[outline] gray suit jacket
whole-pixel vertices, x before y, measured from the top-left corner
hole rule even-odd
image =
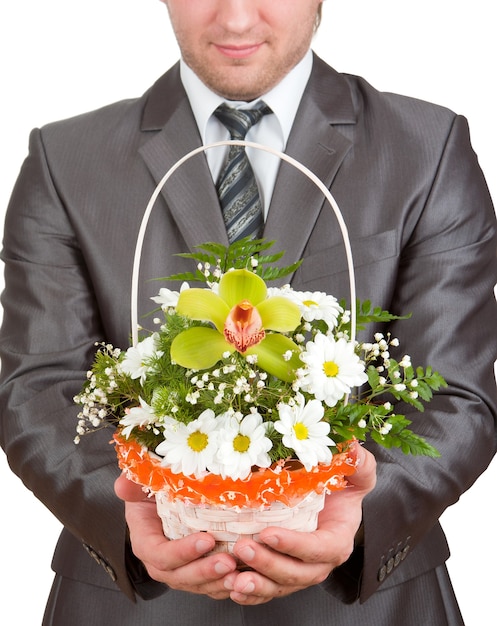
[[[364,545],[320,587],[343,601],[366,600],[379,588],[394,588],[442,565],[449,552],[437,519],[486,468],[496,449],[496,398],[492,364],[497,357],[496,310],[492,287],[497,280],[495,218],[487,187],[470,144],[466,120],[444,108],[392,94],[379,93],[361,78],[338,74],[317,58],[286,151],[312,170],[331,189],[342,210],[350,232],[359,297],[398,314],[412,313],[412,319],[391,325],[392,335],[400,338],[400,353],[410,353],[414,363],[434,365],[446,378],[450,387],[437,395],[424,414],[412,414],[413,428],[440,449],[440,459],[415,458],[371,446],[378,460],[378,488],[364,501]],[[173,593],[152,582],[128,551],[122,505],[113,494],[113,482],[118,473],[108,430],[73,444],[77,410],[72,401],[92,360],[94,342],[104,340],[121,347],[128,346],[130,331],[130,282],[134,246],[141,217],[156,183],[176,160],[201,143],[176,65],[140,99],[126,101],[32,132],[29,155],[24,164],[7,213],[3,254],[5,265],[4,319],[0,344],[2,362],[0,441],[14,470],[65,526],[54,559],[54,568],[66,578],[124,592],[128,596],[156,597],[162,608]],[[264,234],[285,251],[284,265],[304,257],[303,265],[292,278],[294,288],[324,291],[348,298],[345,255],[335,217],[318,189],[288,164],[281,164]],[[148,312],[159,285],[148,280],[192,267],[174,255],[205,241],[226,242],[226,234],[204,154],[182,165],[164,188],[150,220],[141,262],[140,313]],[[314,601],[313,625],[324,610]],[[302,595],[286,600],[290,608]]]

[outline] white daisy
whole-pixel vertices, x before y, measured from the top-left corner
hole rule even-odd
[[[330,463],[332,459],[332,453],[329,447],[335,444],[328,436],[330,429],[330,425],[322,420],[324,413],[324,409],[320,401],[312,399],[306,405],[302,394],[296,394],[297,403],[291,405],[280,403],[278,409],[280,419],[274,423],[274,428],[283,435],[283,444],[287,447],[293,449],[308,472],[319,463]]]
[[[119,425],[124,426],[121,433],[127,438],[128,438],[133,428],[138,427],[145,427],[155,422],[156,417],[152,408],[140,396],[140,406],[136,406],[126,410],[126,416],[120,419]]]
[[[292,288],[289,284],[287,284],[280,287],[267,287],[267,298],[275,296],[281,297],[285,297],[293,301],[295,301],[293,294],[294,292]]]
[[[141,385],[145,381],[147,373],[150,368],[148,364],[152,357],[159,357],[163,355],[163,352],[157,350],[158,333],[154,333],[138,343],[136,347],[131,347],[126,351],[124,359],[120,365],[123,372],[128,375],[133,379],[140,378]]]
[[[299,307],[302,317],[305,321],[310,322],[318,320],[322,320],[327,324],[329,329],[333,329],[336,325],[339,314],[343,312],[342,308],[335,297],[322,292],[312,292],[308,291],[304,292],[294,291],[289,295]]]
[[[312,341],[307,343],[304,352],[299,356],[307,366],[298,372],[299,376],[301,389],[312,393],[316,399],[325,402],[328,406],[332,407],[355,387],[368,382],[364,364],[355,353],[354,343],[341,338],[336,341],[330,336],[319,334]]]
[[[166,426],[164,432],[165,440],[156,447],[155,452],[159,455],[164,457],[163,464],[170,466],[173,473],[182,473],[188,476],[195,475],[196,478],[200,478],[208,472],[208,467],[212,463],[217,447],[217,441],[218,435],[216,418],[213,410],[207,409],[195,420],[187,424],[175,421],[174,426],[171,421]]]
[[[181,285],[180,292],[174,291],[167,288],[161,288],[158,295],[150,298],[155,302],[160,305],[163,310],[165,311],[170,308],[176,308],[180,293],[184,290],[189,288],[189,284],[185,282]]]
[[[247,415],[239,421],[236,416],[226,416],[222,423],[219,439],[219,450],[216,458],[211,468],[213,472],[219,474],[224,478],[228,476],[233,479],[243,479],[250,475],[252,466],[269,467],[271,460],[268,453],[272,446],[272,442],[266,435],[266,428],[259,413],[254,412]]]

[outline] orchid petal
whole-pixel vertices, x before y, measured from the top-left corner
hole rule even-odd
[[[268,334],[263,341],[247,350],[245,354],[253,354],[257,356],[257,365],[270,374],[286,382],[293,382],[295,378],[295,371],[303,365],[299,357],[300,349],[291,339],[283,335],[277,334]],[[291,351],[292,353],[291,359],[287,360],[282,356]]]
[[[274,330],[280,332],[287,332],[292,331],[298,326],[301,321],[301,314],[298,305],[291,301],[287,298],[279,296],[273,296],[258,304],[257,308],[262,319],[262,325],[265,330]]]
[[[219,283],[219,295],[227,304],[230,309],[241,301],[247,300],[256,306],[266,298],[267,294],[267,288],[265,283],[262,278],[250,271],[243,269],[229,271],[224,274]]]
[[[198,370],[206,369],[213,366],[216,362],[220,360],[225,352],[233,353],[235,347],[230,345],[218,331],[212,328],[204,327],[192,327],[178,334],[173,341],[171,347],[171,360],[183,367]]]
[[[207,289],[192,288],[184,291],[180,294],[176,308],[178,313],[194,320],[209,321],[213,323],[219,332],[223,332],[225,321],[230,311],[230,307],[216,294],[212,291]]]

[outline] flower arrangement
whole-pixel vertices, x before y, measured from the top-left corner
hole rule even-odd
[[[196,252],[179,255],[197,262],[197,270],[166,278],[183,282],[179,291],[163,288],[152,298],[159,307],[152,311],[154,329],[135,334],[133,345],[126,350],[100,343],[83,389],[74,399],[82,408],[78,416],[76,444],[84,434],[110,425],[114,430],[113,440],[121,469],[155,499],[165,535],[173,540],[198,531],[209,531],[217,541],[214,550],[231,552],[240,536],[252,536],[256,541],[262,528],[276,525],[307,532],[315,531],[326,494],[344,488],[357,463],[350,441],[371,439],[385,447],[400,447],[405,454],[439,456],[437,449],[409,429],[410,421],[395,410],[395,401],[402,401],[422,411],[432,394],[447,383],[430,367],[414,367],[406,354],[397,362],[389,353],[400,342],[389,335],[376,334],[369,343],[355,341],[355,331],[373,322],[387,322],[400,318],[367,302],[357,303],[354,314],[330,294],[268,287],[267,283],[295,271],[301,262],[280,269],[274,265],[284,255],[267,253],[273,242],[243,239],[227,247],[213,243],[202,244]]]
[[[124,351],[107,344],[100,345],[85,385],[75,401],[82,406],[78,420],[76,443],[84,433],[109,425],[118,429],[118,444],[133,443],[136,451],[149,450],[155,463],[169,473],[201,482],[208,476],[231,481],[247,481],[259,469],[281,467],[290,459],[296,459],[309,474],[318,466],[327,466],[346,449],[347,441],[371,439],[385,447],[400,447],[404,453],[438,456],[437,449],[409,429],[409,419],[395,411],[395,401],[403,401],[422,412],[424,403],[430,400],[433,392],[446,384],[442,376],[430,368],[414,367],[408,355],[396,361],[389,352],[398,345],[397,339],[379,333],[367,344],[350,340],[350,311],[330,294],[293,291],[292,287],[270,288],[266,283],[294,271],[300,263],[281,269],[273,265],[283,254],[267,254],[273,242],[241,240],[228,247],[212,243],[200,245],[197,252],[180,255],[198,262],[196,271],[167,278],[184,282],[178,292],[163,287],[153,299],[159,307],[153,312],[156,329],[144,333],[138,344]],[[357,305],[357,324],[360,329],[372,322],[388,322],[398,317],[364,302]],[[203,283],[204,287],[192,287],[189,283]]]

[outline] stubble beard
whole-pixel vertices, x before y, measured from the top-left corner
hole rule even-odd
[[[201,58],[187,50],[182,50],[184,61],[195,73],[205,85],[218,95],[229,100],[250,102],[268,92],[280,82],[298,63],[305,55],[310,45],[311,37],[309,41],[297,48],[293,49],[291,54],[280,60],[276,64],[266,63],[258,69],[251,66],[251,62],[244,59],[230,59],[226,66],[215,67],[208,63],[207,57]]]

